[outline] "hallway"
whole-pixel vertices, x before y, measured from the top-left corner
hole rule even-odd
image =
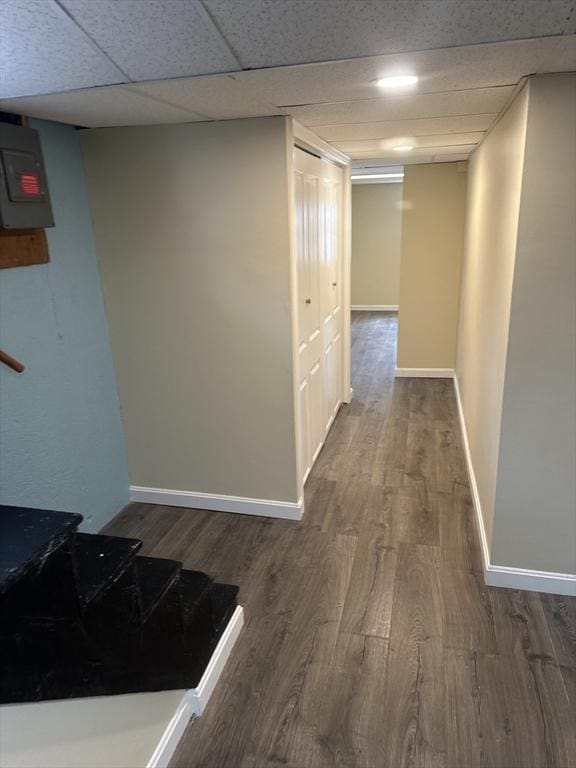
[[[143,538],[146,553],[182,560],[187,567],[207,571],[219,580],[238,584],[247,624],[204,716],[190,724],[171,765],[180,768],[270,768],[282,765],[291,768],[436,766],[447,768],[567,768],[576,764],[573,716],[576,699],[576,601],[551,595],[485,588],[451,380],[394,379],[396,315],[358,311],[353,316],[352,366],[354,397],[350,406],[343,406],[308,481],[304,520],[300,523],[228,514],[133,504],[104,529],[106,533]]]

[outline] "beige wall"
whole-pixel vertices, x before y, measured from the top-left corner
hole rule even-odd
[[[457,371],[466,426],[492,564],[541,571],[576,573],[576,399],[576,144],[576,77],[559,75],[531,79],[471,159],[470,170],[468,220]]]
[[[282,117],[195,124],[90,130],[82,134],[96,243],[100,260],[126,435],[131,484],[142,486],[296,502],[297,494],[290,302],[287,123]]]
[[[401,253],[398,345],[397,368],[430,368],[453,369],[455,365],[461,266],[463,249],[467,175],[465,163],[443,163],[405,166],[403,190],[402,244]]]
[[[462,282],[459,333],[457,373],[471,456],[489,545],[492,538],[495,494],[510,310],[523,166],[528,93],[524,91],[470,159],[469,168],[465,255]]]
[[[538,77],[529,81],[526,145],[506,367],[494,526],[491,558],[493,563],[539,570],[576,573],[576,76]]]
[[[356,184],[352,186],[352,253],[351,276],[351,305],[398,305],[399,297],[401,226],[402,220],[401,206],[402,198],[402,184],[389,183],[385,184]]]

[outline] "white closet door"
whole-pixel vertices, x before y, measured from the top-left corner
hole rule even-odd
[[[327,185],[327,200],[325,216],[325,252],[324,257],[326,266],[324,274],[326,297],[323,320],[323,344],[325,360],[325,430],[328,430],[340,405],[341,381],[340,369],[342,356],[340,352],[341,338],[341,257],[339,207],[341,191],[341,186],[338,181],[333,179]]]
[[[306,477],[322,446],[329,428],[341,402],[342,361],[341,344],[341,247],[340,216],[342,181],[342,170],[336,166],[295,148],[294,179],[296,241],[297,285],[296,305],[298,336],[298,354],[297,358],[300,404],[300,460],[303,476]]]

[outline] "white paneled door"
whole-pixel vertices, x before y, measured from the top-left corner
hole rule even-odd
[[[335,165],[295,147],[294,154],[295,251],[297,268],[296,303],[298,346],[297,364],[299,393],[299,443],[301,472],[305,480],[321,448],[342,400],[342,316],[342,232],[343,170]]]

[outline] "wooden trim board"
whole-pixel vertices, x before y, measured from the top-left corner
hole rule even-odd
[[[0,269],[28,266],[47,263],[50,261],[46,235],[43,229],[20,230],[0,229]]]

